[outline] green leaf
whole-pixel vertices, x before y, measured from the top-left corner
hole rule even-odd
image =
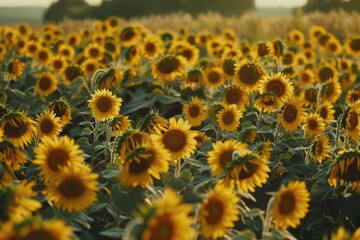
[[[128,103],[123,106],[122,111],[123,114],[128,114],[144,108],[150,108],[153,106],[157,99],[158,95],[150,94],[141,94],[143,95],[139,95],[131,99]]]
[[[122,169],[116,166],[112,166],[108,168],[101,172],[101,175],[106,179],[110,179],[116,177],[120,174],[121,170]]]
[[[128,189],[121,189],[120,186],[116,185],[112,188],[111,200],[119,210],[125,213],[130,214],[131,214],[138,209],[139,205],[143,204],[146,197],[145,193],[145,189],[139,187]]]
[[[179,191],[180,191],[186,188],[191,181],[192,179],[192,175],[190,171],[189,170],[185,170],[181,172],[179,177],[175,177],[172,173],[166,173],[162,175],[162,178],[163,184],[172,187],[174,190]]]
[[[116,239],[120,239],[122,236],[124,230],[123,229],[114,227],[115,228],[110,228],[100,232],[100,235],[107,237]]]

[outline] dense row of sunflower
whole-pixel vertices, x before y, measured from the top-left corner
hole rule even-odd
[[[251,43],[237,37],[230,28],[217,33],[161,30],[155,33],[136,23],[120,26],[117,18],[110,18],[105,21],[95,21],[94,28],[75,33],[65,33],[52,24],[36,30],[25,24],[12,27],[0,26],[0,240],[19,239],[173,239],[360,239],[360,151],[357,143],[360,138],[360,94],[359,77],[360,37],[344,35],[342,40],[319,26],[313,26],[307,34],[293,29],[285,39],[273,39]]]

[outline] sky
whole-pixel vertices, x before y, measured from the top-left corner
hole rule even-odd
[[[259,7],[296,7],[304,5],[307,1],[308,0],[255,0],[256,2],[256,6]],[[51,3],[57,1],[55,0],[0,0],[0,7],[9,6],[37,6],[46,7],[50,6]],[[93,5],[97,5],[101,3],[101,0],[84,0],[87,2]]]

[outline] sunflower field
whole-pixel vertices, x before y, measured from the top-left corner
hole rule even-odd
[[[0,26],[0,240],[138,239],[142,240],[251,239],[307,239],[360,240],[360,74],[360,35],[332,32],[327,27],[315,24],[306,29],[291,28],[284,36],[258,39],[242,38],[234,29],[226,27],[210,31],[204,29],[197,31],[184,27],[174,29],[152,28],[138,22],[130,22],[111,17],[103,21],[94,21],[72,32],[53,24]]]

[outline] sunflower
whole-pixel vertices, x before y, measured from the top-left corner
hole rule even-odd
[[[278,121],[283,128],[287,131],[293,131],[297,130],[299,126],[303,121],[305,110],[302,106],[302,101],[296,98],[293,98],[282,107],[282,110],[278,117]]]
[[[66,43],[71,46],[75,47],[79,46],[82,40],[79,34],[73,33],[69,34],[66,38]]]
[[[340,41],[335,37],[331,37],[326,43],[325,48],[329,53],[335,56],[339,55],[342,51],[342,45]]]
[[[120,164],[124,164],[124,160],[125,160],[127,155],[134,150],[137,146],[141,145],[145,145],[146,143],[150,142],[150,138],[148,134],[145,132],[135,129],[137,130],[128,129],[130,130],[125,131],[117,140],[115,144],[115,148],[117,149],[121,162],[118,163]]]
[[[360,89],[354,89],[347,91],[345,99],[345,102],[348,104],[352,104],[356,102],[356,101],[360,99]]]
[[[56,177],[61,173],[64,167],[70,167],[74,168],[84,161],[83,152],[79,147],[79,145],[75,144],[74,140],[67,136],[62,136],[58,138],[43,137],[39,145],[34,148],[35,158],[32,162],[38,165],[40,170],[40,174],[44,176],[48,179]]]
[[[90,58],[83,61],[80,67],[85,76],[90,76],[94,74],[98,69],[99,67],[99,63],[96,59]]]
[[[2,129],[0,127],[0,141],[1,143],[4,139],[4,133]]]
[[[353,104],[350,105],[344,112],[342,124],[345,130],[345,132],[346,136],[355,141],[359,140],[360,138],[360,126],[359,122],[360,108],[360,101],[358,101]]]
[[[185,72],[186,63],[186,59],[182,56],[174,56],[168,55],[170,56],[165,56],[161,57],[158,61],[155,61],[152,65],[152,76],[157,79],[168,82],[174,81],[177,76],[182,76]]]
[[[312,86],[314,82],[315,76],[314,72],[312,70],[308,69],[303,69],[298,75],[299,84],[302,85],[308,86]]]
[[[235,74],[235,79],[238,84],[242,87],[246,88],[248,91],[252,91],[253,92],[258,90],[259,82],[260,84],[260,79],[264,76],[265,72],[261,69],[261,67],[254,63],[248,62],[243,62],[237,66]]]
[[[295,228],[300,224],[300,220],[305,217],[308,212],[309,208],[310,195],[306,187],[305,182],[295,180],[289,183],[286,188],[283,184],[276,194],[274,206],[272,210],[272,215],[274,224],[277,229],[285,230],[289,227]]]
[[[290,31],[287,37],[287,40],[290,44],[294,44],[300,46],[304,43],[305,38],[304,33],[299,30],[295,29],[294,29]]]
[[[196,148],[196,139],[195,141],[196,132],[191,130],[191,126],[188,121],[181,119],[169,118],[169,124],[168,128],[161,134],[155,134],[151,136],[153,140],[158,144],[165,147],[171,154],[172,160],[178,160],[189,157],[195,152]]]
[[[240,49],[236,46],[226,46],[222,49],[221,58],[223,59],[228,57],[232,58],[239,59],[241,58],[243,53],[242,53],[241,49]]]
[[[185,88],[188,87],[192,89],[196,89],[199,88],[204,81],[204,74],[201,68],[197,67],[196,67],[189,69],[183,77],[184,82],[184,86]]]
[[[97,199],[98,183],[97,179],[99,174],[89,172],[88,167],[83,167],[81,168],[63,168],[57,179],[53,181],[48,183],[46,190],[44,190],[44,194],[49,201],[53,203],[55,207],[70,212],[76,211],[77,212],[81,212],[91,206]]]
[[[118,115],[121,106],[122,100],[122,98],[119,98],[114,95],[113,95],[111,91],[107,89],[103,89],[101,90],[96,90],[94,94],[92,94],[92,98],[88,101],[88,107],[90,108],[93,115],[97,121],[106,121],[111,119]]]
[[[323,89],[321,97],[324,102],[335,103],[341,95],[342,91],[341,89],[341,85],[338,80],[334,79],[331,79],[324,83],[323,84]]]
[[[103,89],[105,88],[109,89],[113,86],[119,86],[121,81],[124,79],[124,74],[122,70],[118,69],[111,68],[104,74],[99,76],[97,79],[99,81],[98,86],[99,89]]]
[[[41,72],[38,77],[37,80],[35,87],[35,91],[41,95],[47,97],[57,89],[58,80],[57,79],[52,73],[48,72]]]
[[[265,93],[260,95],[256,101],[254,102],[254,106],[258,111],[268,113],[272,112],[276,110],[282,106],[282,103],[278,100],[273,92],[265,92]]]
[[[193,138],[196,140],[197,144],[196,143],[196,148],[200,148],[205,141],[209,141],[212,139],[209,137],[203,132],[198,131],[196,136]]]
[[[249,93],[243,89],[238,85],[231,85],[226,87],[222,97],[222,102],[224,105],[228,105],[235,104],[240,110],[249,104]]]
[[[239,142],[235,140],[227,140],[224,142],[219,141],[213,144],[213,150],[208,152],[208,163],[212,168],[212,175],[215,176],[220,174],[227,173],[224,179],[220,179],[219,183],[232,187],[236,184],[240,192],[254,192],[256,187],[261,187],[267,180],[269,171],[271,171],[268,165],[268,160],[265,155],[261,156],[257,152],[253,152],[247,148],[247,144]]]
[[[304,120],[304,131],[307,136],[311,137],[319,134],[325,130],[325,123],[324,119],[321,118],[319,114],[315,113],[310,113],[312,114],[307,115]]]
[[[214,187],[212,191],[208,192],[206,197],[203,203],[201,204],[199,216],[201,227],[203,237],[217,239],[223,237],[226,233],[228,228],[234,227],[235,223],[239,218],[240,211],[238,210],[237,205],[240,199],[233,193],[232,189],[226,188],[219,184]]]
[[[348,54],[354,56],[359,56],[360,54],[360,37],[350,37],[346,40],[345,45],[345,49],[347,53]]]
[[[75,51],[73,47],[69,45],[65,44],[61,44],[58,49],[57,53],[62,56],[71,61],[74,57],[75,55]]]
[[[237,62],[234,58],[228,57],[222,60],[221,67],[222,71],[227,79],[226,80],[232,79],[235,75],[236,71],[236,66]]]
[[[129,129],[130,129],[131,125],[131,121],[128,116],[125,116],[121,114],[119,115],[114,117],[109,123],[109,127],[112,133],[118,135],[122,134]]]
[[[253,58],[253,59],[258,60],[258,58],[262,58],[268,55],[269,52],[265,42],[260,42],[256,44],[252,52]]]
[[[329,181],[334,182],[335,182],[335,187],[338,180],[341,180],[346,183],[351,183],[353,184],[353,188],[355,188],[359,191],[360,177],[360,167],[359,169],[360,163],[360,153],[358,150],[354,149],[351,149],[347,150],[343,150],[339,151],[335,162],[331,167],[331,169],[329,177]]]
[[[219,112],[216,115],[216,121],[221,131],[230,132],[235,131],[238,127],[240,123],[240,117],[241,119],[243,113],[242,112],[235,104],[230,104],[232,105],[225,105],[223,109]]]
[[[142,39],[141,32],[139,28],[130,26],[122,29],[118,37],[120,42],[123,47],[129,47],[136,44],[136,43]]]
[[[318,105],[318,93],[317,89],[312,87],[308,87],[308,88],[303,89],[300,94],[301,99],[303,100],[305,108],[306,107],[308,107],[316,109]]]
[[[189,103],[184,104],[182,108],[185,116],[185,119],[189,122],[191,126],[195,127],[201,125],[201,124],[207,117],[207,107],[203,101],[202,101],[197,97],[192,97]]]
[[[62,126],[60,122],[60,118],[56,117],[54,112],[52,111],[45,111],[37,116],[36,122],[38,133],[40,137],[46,136],[51,137],[57,136],[62,130]]]
[[[10,79],[16,79],[22,75],[23,74],[23,70],[25,65],[26,64],[17,59],[15,59],[8,64],[7,69],[8,74]]]
[[[316,112],[320,115],[320,117],[324,119],[326,124],[328,124],[332,121],[330,120],[334,120],[334,117],[335,111],[332,104],[327,102],[328,103],[325,103],[321,106],[317,108]]]
[[[345,70],[340,76],[339,81],[343,90],[345,90],[354,85],[355,82],[357,77],[357,74],[352,72],[352,70]]]
[[[324,29],[322,26],[315,25],[310,28],[309,33],[310,38],[313,42],[317,42],[318,40],[321,36],[322,35],[326,33],[325,27]]]
[[[3,236],[0,236],[0,240],[13,240],[17,239],[30,240],[37,240],[41,239],[52,240],[72,240],[71,236],[73,232],[72,228],[65,223],[64,220],[43,220],[39,217],[35,217],[30,219],[30,218],[23,222],[18,224],[10,223],[5,225],[2,231]]]
[[[60,118],[61,121],[60,122],[62,126],[63,127],[70,122],[71,118],[71,109],[69,104],[64,99],[60,99],[52,102],[49,104],[48,109],[49,111],[53,111],[54,112],[56,117]]]
[[[316,69],[316,78],[318,82],[323,83],[324,83],[332,79],[337,79],[338,77],[338,73],[336,69],[332,66],[329,64],[324,64],[320,66]]]
[[[24,113],[20,112],[9,112],[2,117],[1,122],[1,127],[3,130],[5,138],[10,139],[13,143],[21,148],[25,148],[34,140],[36,131],[35,122],[31,118],[27,117]]]
[[[158,179],[158,181],[161,177],[161,173],[167,172],[169,168],[169,164],[172,160],[170,152],[162,146],[156,146],[150,142],[146,144],[137,146],[131,151],[127,154],[123,168],[119,176],[119,181],[122,185],[127,186],[134,187],[138,186],[144,187],[148,184],[153,184],[153,178]]]
[[[31,58],[35,56],[35,54],[40,47],[40,44],[37,42],[33,40],[29,40],[31,41],[28,41],[25,47],[25,54],[26,56]]]
[[[167,120],[161,116],[158,112],[151,110],[144,118],[140,120],[139,124],[140,126],[140,130],[141,130],[150,134],[161,134],[167,130],[169,125],[169,124],[168,120]]]
[[[322,135],[316,139],[313,144],[311,149],[315,160],[319,163],[321,164],[325,159],[331,157],[330,152],[330,148],[331,148],[329,144],[329,139],[327,135]]]
[[[132,66],[136,66],[140,64],[142,59],[141,50],[141,46],[139,45],[133,45],[135,46],[131,46],[124,51],[125,52],[124,57],[125,55],[125,60]]]
[[[4,140],[0,142],[0,157],[1,161],[4,161],[11,170],[15,171],[20,169],[20,165],[24,165],[26,162],[26,154],[18,147],[13,143],[10,141],[6,139],[4,139]]]
[[[216,88],[222,85],[224,81],[224,74],[221,67],[212,67],[205,70],[204,76],[204,80],[207,86],[210,87]]]
[[[77,65],[67,65],[65,68],[63,73],[64,77],[64,83],[65,85],[69,85],[78,77],[83,76],[83,73],[81,67]]]
[[[145,221],[143,226],[143,230],[141,234],[140,240],[176,240],[191,239],[195,233],[191,226],[193,219],[189,216],[191,212],[191,206],[187,204],[182,204],[180,199],[172,189],[166,188],[161,198],[154,203],[151,208],[144,210],[144,217]]]
[[[67,63],[66,58],[60,55],[55,55],[57,56],[53,56],[49,64],[52,71],[59,73],[63,73],[67,65]]]
[[[181,49],[178,50],[178,54],[182,56],[186,59],[188,65],[190,66],[194,66],[198,61],[200,53],[200,50],[195,46],[187,43],[182,45]]]
[[[258,89],[259,87],[259,92],[260,94],[264,94],[266,92],[273,92],[278,100],[282,103],[286,102],[292,96],[294,92],[294,88],[292,84],[286,76],[285,76],[281,73],[277,73],[275,74],[271,74],[263,77],[259,82]]]
[[[104,44],[103,42],[104,51],[112,56],[112,59],[116,59],[120,56],[121,50],[119,46],[115,40],[106,40]]]
[[[280,59],[280,58],[283,54],[284,49],[284,45],[282,41],[278,39],[274,38],[274,39],[269,40],[266,44],[268,52],[268,55],[275,58]]]
[[[282,57],[281,60],[282,60],[282,64],[288,66],[290,66],[294,64],[295,60],[295,55],[294,53],[289,51],[290,52],[285,52]]]
[[[0,192],[2,196],[6,196],[6,198],[2,198],[1,206],[5,208],[0,215],[0,222],[5,220],[5,222],[9,220],[13,222],[20,222],[32,215],[32,212],[34,212],[41,208],[41,203],[32,198],[37,195],[37,192],[31,189],[35,186],[35,182],[29,182],[24,180],[18,183],[5,183],[0,186]]]
[[[97,60],[99,61],[103,59],[104,55],[104,48],[100,45],[95,43],[91,43],[87,45],[87,46],[84,50],[84,56],[88,58],[93,58],[91,59]]]
[[[42,47],[38,49],[35,55],[35,58],[37,62],[41,65],[47,65],[50,61],[52,57],[51,53],[49,49],[44,47]]]
[[[141,50],[144,57],[148,59],[152,59],[155,58],[164,52],[164,44],[161,38],[156,35],[151,35],[144,38],[141,46]]]

